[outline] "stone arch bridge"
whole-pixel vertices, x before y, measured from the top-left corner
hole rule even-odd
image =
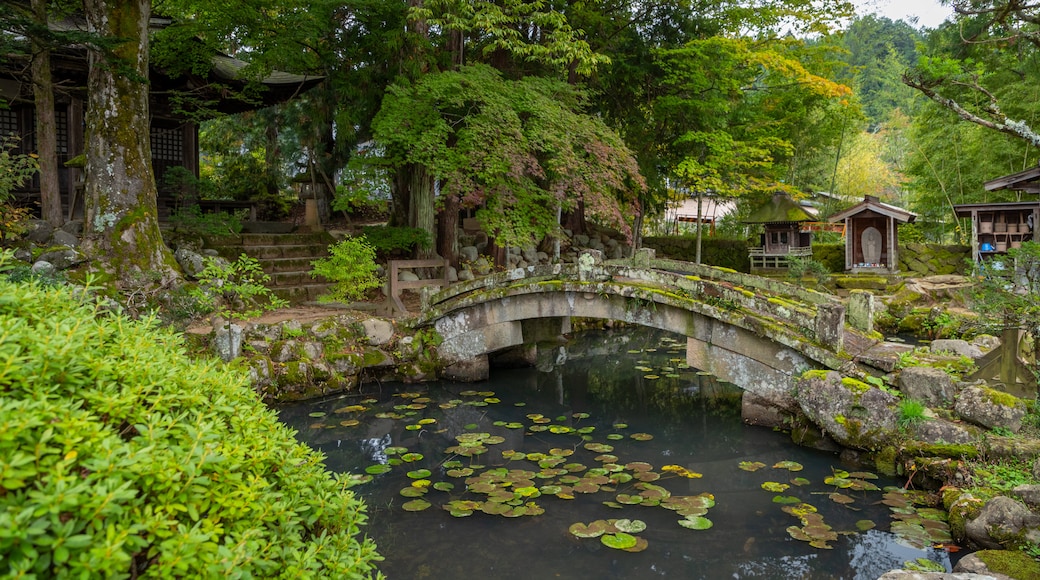
[[[555,340],[570,330],[571,316],[618,320],[673,332],[687,337],[687,363],[776,403],[790,398],[795,378],[808,369],[834,369],[850,375],[878,374],[891,369],[891,357],[872,328],[873,295],[855,292],[847,305],[836,297],[787,283],[715,267],[653,258],[652,251],[643,250],[631,259],[601,262],[593,251],[582,255],[578,263],[531,267],[504,272],[451,286],[435,294],[424,294],[422,311],[413,323],[416,327],[433,326],[444,339],[438,350],[447,367],[445,375],[456,380],[481,380],[488,377],[488,354],[522,346],[533,349],[537,343]]]

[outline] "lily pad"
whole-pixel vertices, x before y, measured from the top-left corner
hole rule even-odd
[[[631,534],[639,533],[646,529],[646,523],[641,520],[620,519],[614,522],[614,527],[619,531]]]
[[[766,467],[764,463],[756,461],[755,462],[747,461],[741,461],[737,466],[744,471],[753,472]]]
[[[615,441],[624,439],[624,436],[620,434],[609,434],[605,437],[609,440]]]
[[[615,534],[605,534],[600,537],[601,543],[610,548],[621,550],[626,550],[635,547],[638,543],[637,538],[629,534],[623,532],[619,532]]]
[[[781,493],[788,489],[791,485],[777,482],[768,481],[761,484],[761,488],[764,490],[775,493]]]
[[[713,526],[713,522],[710,520],[702,516],[690,516],[682,520],[678,520],[679,525],[685,528],[696,530],[707,530]]]
[[[407,453],[401,456],[401,459],[406,462],[413,462],[418,461],[423,459],[425,457],[420,453],[411,452],[413,453]]]
[[[427,469],[420,469],[407,472],[407,476],[412,479],[422,479],[430,477],[433,473]]]
[[[865,520],[860,520],[855,523],[856,528],[861,531],[867,531],[876,527],[876,523],[872,521],[863,519]]]
[[[390,465],[382,464],[377,464],[369,466],[364,471],[369,474],[376,475],[388,472],[392,470],[392,468]]]
[[[653,435],[645,433],[635,433],[630,435],[631,438],[637,441],[648,441],[653,439]]]
[[[593,538],[602,536],[609,526],[605,520],[597,520],[587,525],[581,522],[570,525],[569,532],[579,538]]]
[[[311,412],[310,414],[309,412],[309,417],[315,418],[319,418],[327,416],[325,412]]]
[[[797,462],[791,461],[781,461],[774,464],[772,468],[785,469],[790,471],[795,472],[803,470],[803,465]]]
[[[447,482],[438,482],[434,483],[432,487],[436,490],[446,492],[450,491],[454,488],[454,484]]]
[[[352,419],[348,420],[344,420],[340,422],[340,426],[347,427],[351,427],[356,426],[360,424],[360,421],[356,419]]]
[[[402,505],[402,509],[412,512],[422,511],[430,507],[431,503],[425,500],[421,499],[414,499],[414,500],[407,502]]]

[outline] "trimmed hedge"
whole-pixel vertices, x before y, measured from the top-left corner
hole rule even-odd
[[[351,477],[325,472],[321,455],[298,443],[248,386],[247,374],[218,363],[188,360],[178,334],[103,311],[87,293],[11,282],[0,275],[0,479],[0,576],[105,578],[148,577],[226,577],[359,578],[374,575],[373,563],[380,559],[371,540],[357,537],[366,519],[363,503],[350,491]]]
[[[709,237],[705,235],[702,239],[701,251],[703,264],[723,267],[746,273],[750,271],[750,261],[748,255],[748,247],[746,241]],[[696,256],[696,238],[692,236],[655,236],[643,238],[643,247],[656,249],[657,257],[687,261],[694,261]]]

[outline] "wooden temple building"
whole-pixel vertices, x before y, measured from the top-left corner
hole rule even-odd
[[[749,248],[749,258],[752,271],[787,269],[789,257],[807,258],[812,256],[812,231],[805,231],[803,226],[816,220],[799,203],[786,193],[775,193],[770,201],[757,208],[743,222],[749,224],[762,225],[763,229],[758,247]]]
[[[980,262],[988,257],[1005,253],[1007,250],[1018,247],[1025,241],[1040,241],[1036,227],[1040,222],[1040,202],[1036,199],[1040,193],[1040,166],[994,179],[984,183],[984,189],[988,192],[1007,190],[1019,193],[1014,197],[1019,201],[965,204],[955,205],[954,210],[958,218],[969,218],[971,222],[971,236],[972,256],[975,262]],[[1024,197],[1032,198],[1032,201],[1020,201]]]
[[[248,85],[241,73],[247,62],[216,53],[212,58],[212,67],[207,74],[172,77],[153,66],[149,73],[150,95],[149,103],[151,122],[149,132],[153,167],[157,182],[161,182],[166,171],[173,167],[183,167],[197,177],[199,171],[198,123],[178,110],[177,95],[191,94],[196,97],[202,96],[216,114],[232,114],[261,108],[283,102],[321,82],[322,77],[299,75],[275,71],[260,81],[261,89],[256,98],[245,100],[225,96]],[[85,50],[55,52],[52,56],[52,68],[55,90],[59,182],[62,193],[63,214],[70,218],[82,212],[82,202],[77,203],[77,188],[82,186],[83,170],[74,163],[66,164],[84,152],[84,114],[88,101],[87,90],[88,56]],[[0,138],[13,135],[19,138],[19,152],[36,151],[35,108],[32,84],[26,66],[0,66],[0,100],[5,106],[0,109]],[[37,177],[14,194],[20,203],[31,204],[39,199],[39,181]],[[160,217],[167,215],[177,203],[171,192],[159,192]],[[167,20],[153,18],[153,26],[169,25]]]
[[[862,202],[829,218],[830,222],[844,222],[846,235],[845,252],[845,270],[854,273],[874,272],[879,273],[895,273],[898,269],[898,223],[911,223],[918,217],[913,212],[882,202],[875,196],[867,195]]]

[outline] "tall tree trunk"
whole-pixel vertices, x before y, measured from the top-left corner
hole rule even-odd
[[[418,165],[411,165],[409,189],[410,194],[409,219],[409,226],[427,231],[435,242],[427,248],[418,248],[415,257],[420,259],[433,257],[435,253],[437,233],[435,223],[436,219],[434,189],[434,180],[425,167]]]
[[[54,98],[50,59],[50,51],[46,44],[34,39],[32,46],[32,68],[33,86],[36,114],[36,149],[39,156],[39,169],[42,216],[51,226],[58,227],[63,224],[58,168],[56,139],[57,135]],[[40,25],[47,26],[47,0],[32,0],[32,8],[35,21]]]
[[[266,142],[265,153],[265,184],[268,195],[272,196],[277,196],[279,192],[279,184],[281,180],[279,137],[279,114],[275,109],[269,117],[265,116],[267,121],[265,131],[265,138]]]
[[[448,259],[453,265],[457,265],[458,253],[458,232],[460,205],[458,197],[454,195],[445,195],[443,206],[437,217],[437,251],[441,257]]]
[[[388,221],[388,225],[398,227],[410,225],[409,217],[410,197],[409,182],[410,184],[410,177],[408,173],[408,168],[402,168],[395,171],[392,179],[391,188],[391,194],[390,215]]]
[[[145,273],[158,275],[161,284],[180,278],[177,264],[163,240],[158,226],[156,192],[149,140],[148,46],[149,0],[85,0],[84,7],[89,32],[102,37],[125,40],[109,54],[91,50],[87,90],[90,97],[86,119],[86,222],[87,248],[106,263],[110,270],[123,280]]]

